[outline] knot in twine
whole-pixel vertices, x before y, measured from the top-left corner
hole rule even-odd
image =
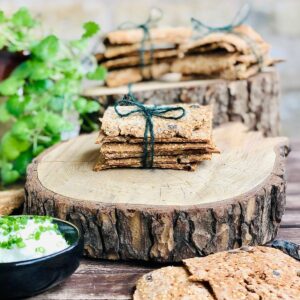
[[[143,68],[145,64],[144,55],[146,48],[145,50],[145,45],[146,41],[151,41],[150,31],[150,27],[151,28],[155,27],[162,18],[163,16],[163,11],[160,9],[155,7],[150,10],[149,15],[145,22],[140,24],[135,23],[130,21],[127,21],[121,24],[118,28],[122,30],[131,29],[135,29],[135,28],[144,30],[143,31],[143,37],[141,43],[141,48],[139,49],[140,55],[140,66]],[[150,56],[151,54],[150,60],[152,63],[153,59],[153,47],[151,43],[150,50]]]
[[[115,103],[114,108],[118,116],[123,117],[127,117],[133,114],[138,113],[142,115],[145,119],[144,144],[143,142],[142,168],[153,168],[154,153],[154,149],[155,137],[153,125],[153,117],[159,117],[159,118],[176,120],[180,119],[185,116],[185,109],[182,107],[155,106],[147,106],[141,103],[140,103],[131,93],[123,96],[122,100]],[[125,113],[123,113],[119,110],[119,106],[133,106],[137,107]],[[165,114],[172,111],[180,112],[175,116],[166,116]],[[150,157],[149,152],[148,148],[149,144],[148,138],[150,134]]]

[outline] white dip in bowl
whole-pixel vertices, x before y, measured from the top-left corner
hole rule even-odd
[[[53,223],[51,217],[33,216],[5,216],[0,218],[0,263],[4,263],[21,261],[33,259],[52,254],[65,249],[69,246],[65,239],[59,230],[57,224]]]

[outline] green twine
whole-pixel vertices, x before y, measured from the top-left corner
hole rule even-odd
[[[158,22],[162,19],[163,15],[163,13],[161,9],[157,8],[152,8],[147,19],[144,23],[139,24],[129,21],[122,23],[118,28],[122,30],[127,29],[139,28],[143,30],[143,37],[141,43],[141,48],[139,49],[140,59],[140,66],[142,69],[145,65],[145,53],[146,49],[145,45],[146,41],[150,41],[150,63],[152,63],[153,59],[153,54],[154,50],[151,41],[150,28],[152,28],[157,25]]]
[[[216,27],[210,26],[197,19],[193,18],[191,18],[191,22],[193,26],[194,30],[199,31],[197,32],[206,31],[205,34],[208,34],[214,32],[231,32],[235,29],[234,28],[239,26],[243,24],[249,16],[250,15],[251,7],[249,3],[246,3],[246,4],[242,6],[236,14],[232,21],[228,24],[224,26]]]
[[[127,117],[135,113],[141,113],[144,117],[146,122],[145,126],[144,137],[143,151],[142,160],[142,168],[153,168],[154,152],[154,147],[155,139],[152,116],[167,119],[171,119],[176,120],[180,119],[185,116],[185,109],[182,107],[153,106],[146,106],[138,101],[131,93],[130,94],[124,95],[123,98],[114,105],[115,112],[121,117]],[[126,113],[119,112],[118,106],[135,106],[137,107]],[[177,111],[181,113],[176,116],[165,116],[164,114],[173,111]],[[150,156],[149,158],[148,144],[149,146],[148,138],[150,134]]]
[[[228,32],[236,35],[240,37],[246,41],[246,42],[250,47],[252,52],[256,58],[258,62],[259,68],[259,70],[261,70],[263,65],[263,58],[261,53],[257,53],[259,52],[255,44],[250,38],[243,34],[234,31],[235,28],[243,24],[248,18],[250,14],[251,10],[251,6],[249,3],[245,3],[239,10],[236,14],[232,21],[228,24],[224,26],[216,27],[211,26],[206,24],[199,20],[194,18],[191,18],[191,22],[193,26],[194,30],[198,31],[199,32],[203,31],[205,36],[206,35],[215,32]]]

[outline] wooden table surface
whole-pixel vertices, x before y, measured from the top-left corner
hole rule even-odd
[[[161,264],[145,263],[140,263],[113,262],[98,260],[83,259],[80,266],[74,274],[66,281],[52,290],[31,299],[111,299],[131,299],[134,288],[135,282],[141,275],[161,266]],[[293,151],[289,154],[287,165],[287,176],[288,180],[287,195],[287,202],[286,209],[277,238],[291,241],[300,244],[300,140],[292,140],[291,146]]]

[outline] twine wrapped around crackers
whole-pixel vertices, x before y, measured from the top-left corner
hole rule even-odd
[[[212,108],[209,106],[201,106],[197,104],[189,104],[161,106],[151,106],[140,103],[132,94],[127,94],[113,107],[109,107],[103,116],[101,130],[97,142],[100,146],[100,157],[94,169],[97,171],[114,168],[155,168],[170,169],[194,171],[202,161],[211,160],[213,153],[219,153],[212,140]]]
[[[261,71],[266,67],[271,66],[282,60],[269,58],[270,45],[266,43],[262,37],[249,26],[244,24],[250,13],[250,6],[247,4],[241,8],[231,22],[225,26],[215,27],[206,24],[192,17],[190,27],[156,27],[148,26],[145,35],[143,26],[139,25],[134,28],[118,30],[108,33],[104,40],[106,48],[104,52],[96,55],[98,62],[109,70],[106,80],[106,86],[113,87],[151,80],[160,80],[170,73],[177,73],[176,80],[219,78],[229,80],[236,80],[245,79]]]

